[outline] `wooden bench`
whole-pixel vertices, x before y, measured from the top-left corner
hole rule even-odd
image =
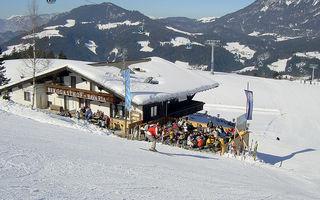
[[[60,112],[61,112],[63,111],[63,107],[61,106],[51,104],[50,106],[50,110],[54,110]]]

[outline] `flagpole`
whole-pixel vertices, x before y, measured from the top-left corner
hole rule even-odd
[[[248,119],[248,113],[249,115],[248,108],[249,104],[248,106],[248,99],[246,102],[246,107],[247,117]],[[249,82],[247,82],[247,91],[249,91]],[[246,130],[247,128],[247,120],[246,122]]]
[[[125,137],[128,138],[127,129],[127,109],[125,104],[125,110],[124,108],[125,114],[124,112],[125,122],[125,127],[124,127],[125,129],[124,134],[125,132]],[[124,48],[123,53],[123,70],[126,70],[125,61],[126,55],[126,51]],[[127,81],[125,77],[124,76],[125,93],[125,100],[127,96]]]
[[[248,105],[249,107],[248,103],[249,103],[247,99],[246,107],[247,117],[247,119],[249,114]],[[250,151],[244,140],[245,139],[242,140],[245,147],[247,147],[249,154],[250,152]],[[249,120],[246,120],[246,128],[245,132],[247,135],[248,131],[246,130],[248,129],[247,125],[248,127],[247,121]],[[249,91],[249,82],[247,82],[247,91]]]
[[[246,101],[246,111],[248,115],[248,101]],[[247,91],[249,91],[249,82],[247,82]]]
[[[128,138],[127,127],[127,110],[125,105],[125,134],[126,138]],[[125,98],[127,95],[126,80],[125,78]]]

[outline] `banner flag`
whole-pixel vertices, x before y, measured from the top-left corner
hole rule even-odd
[[[131,101],[132,99],[130,89],[130,69],[129,69],[122,71],[122,76],[124,77],[125,81],[126,92],[125,101],[125,109],[129,110],[131,107]]]
[[[245,92],[247,99],[247,108],[246,112],[247,116],[247,120],[252,120],[253,106],[253,92],[249,90],[245,90]]]

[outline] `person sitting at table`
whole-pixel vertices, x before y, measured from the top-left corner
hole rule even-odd
[[[99,117],[98,125],[99,123],[99,127],[105,128],[106,126],[105,120],[102,118],[101,120]]]
[[[213,150],[215,145],[214,146],[215,140],[215,139],[213,135],[210,135],[206,142],[206,148],[207,148],[211,150]]]
[[[91,111],[90,107],[87,107],[86,112],[86,119],[88,120],[92,119],[93,115],[92,111]]]

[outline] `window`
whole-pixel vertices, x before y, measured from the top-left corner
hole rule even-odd
[[[116,106],[113,104],[111,104],[110,109],[110,116],[114,118],[116,115]]]
[[[86,99],[85,101],[85,105],[86,107],[90,107],[90,100]]]
[[[122,119],[124,116],[125,115],[124,106],[112,104],[110,106],[110,113],[111,117],[116,118]]]
[[[119,118],[123,118],[124,116],[124,106],[118,105],[117,106],[117,111],[118,111],[117,115]]]
[[[30,92],[24,92],[24,100],[26,101],[30,101]]]
[[[151,106],[151,117],[153,117],[157,116],[157,106],[153,106],[152,108]]]
[[[85,100],[80,98],[79,101],[79,108],[81,108],[85,107]]]
[[[63,84],[64,86],[64,77],[62,76],[58,78],[60,79],[59,82],[62,86]]]
[[[71,88],[76,88],[76,77],[75,76],[71,76]]]
[[[94,91],[94,87],[92,82],[90,82],[90,91]]]

